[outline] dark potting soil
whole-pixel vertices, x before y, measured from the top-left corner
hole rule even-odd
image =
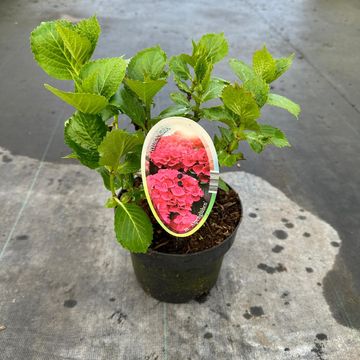
[[[231,189],[228,193],[219,189],[214,205],[210,214],[203,226],[196,232],[192,235],[187,237],[175,237],[167,233],[158,223],[152,214],[147,202],[143,202],[143,207],[151,219],[154,229],[154,239],[150,248],[159,252],[180,254],[193,253],[211,248],[223,242],[234,231],[240,220],[242,215],[239,199],[237,193]]]

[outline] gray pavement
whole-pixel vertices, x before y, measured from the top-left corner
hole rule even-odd
[[[108,0],[86,1],[37,1],[3,0],[0,4],[0,52],[1,56],[0,187],[0,324],[7,327],[0,332],[0,359],[339,359],[359,359],[360,299],[359,228],[360,196],[357,190],[360,178],[359,138],[360,58],[360,6],[357,0],[335,1],[195,1],[148,1],[136,2]],[[268,149],[259,157],[246,150],[248,160],[242,163],[242,171],[231,177],[244,202],[246,216],[234,247],[227,257],[219,282],[206,303],[182,305],[163,305],[145,296],[135,283],[128,255],[115,244],[110,213],[102,208],[105,195],[97,175],[61,159],[68,151],[63,144],[63,121],[72,111],[41,87],[44,82],[54,83],[33,62],[28,43],[29,32],[41,21],[61,17],[81,18],[91,16],[97,12],[103,31],[95,57],[125,55],[130,56],[140,49],[158,43],[171,55],[190,49],[190,39],[211,31],[224,31],[231,44],[230,55],[250,60],[251,52],[265,43],[278,57],[296,51],[297,59],[291,71],[275,85],[274,91],[286,95],[302,105],[303,113],[298,123],[280,110],[264,110],[263,119],[283,128],[293,146],[290,150]],[[227,64],[217,67],[217,75],[233,78]],[[286,266],[287,272],[269,274],[279,261]],[[158,100],[160,109],[167,105],[168,86]],[[272,234],[276,230],[285,230],[289,237],[280,241]],[[287,228],[281,219],[288,219],[295,228]],[[276,245],[284,247],[279,253],[271,251]],[[249,212],[257,214],[256,218],[247,216]],[[215,128],[206,125],[211,133]]]

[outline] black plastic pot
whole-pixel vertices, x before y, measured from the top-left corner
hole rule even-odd
[[[188,254],[171,254],[159,252],[152,250],[145,254],[139,254],[131,253],[132,262],[136,277],[142,288],[153,297],[161,301],[172,303],[184,303],[208,293],[215,284],[218,278],[224,255],[229,250],[233,243],[241,220],[241,217],[239,222],[231,235],[220,244],[212,248],[199,252]],[[240,201],[240,207],[242,211],[241,201]]]

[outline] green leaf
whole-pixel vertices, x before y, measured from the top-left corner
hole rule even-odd
[[[258,106],[261,107],[265,104],[268,98],[270,87],[265,81],[260,78],[261,77],[255,76],[257,77],[250,78],[249,80],[245,81],[243,85],[245,90],[251,92],[256,101]]]
[[[275,75],[272,81],[276,80],[278,78],[289,69],[292,64],[295,55],[294,53],[287,57],[283,58],[275,59],[275,63],[276,67]]]
[[[289,147],[291,146],[288,140],[283,132],[279,129],[275,127],[273,127],[269,125],[260,125],[260,132],[263,137],[267,139],[267,143],[275,146],[280,148],[285,147]]]
[[[223,59],[228,53],[228,43],[223,33],[215,34],[216,33],[211,33],[203,36],[195,46],[193,50],[193,58],[197,59],[204,56],[206,59],[212,63],[215,63]]]
[[[174,80],[177,85],[177,86],[181,92],[182,91],[185,92],[187,94],[191,94],[192,91],[191,90],[189,86],[183,81],[178,78],[179,77],[174,76]]]
[[[164,77],[164,69],[166,62],[166,55],[164,51],[158,46],[154,47],[148,48],[141,51],[136,54],[130,61],[128,65],[127,72],[127,76],[131,79],[135,80],[142,81],[150,79],[155,80],[159,79],[160,77]]]
[[[144,129],[145,127],[145,123],[146,117],[144,108],[142,104],[136,95],[126,87],[123,87],[110,99],[110,103],[114,105],[121,110],[122,113],[127,115],[131,119],[133,123],[140,127]]]
[[[83,66],[79,76],[82,81],[81,90],[86,93],[93,93],[101,95],[109,99],[118,89],[124,77],[126,69],[127,63],[123,58],[119,57],[120,58],[113,58],[101,59],[90,62]]]
[[[210,81],[210,76],[213,68],[213,64],[205,57],[200,57],[196,62],[194,69],[195,75],[196,73],[196,78],[197,84],[201,84],[203,87],[208,85],[209,79]]]
[[[98,167],[99,158],[98,147],[107,133],[107,127],[100,116],[96,115],[82,114],[84,113],[77,112],[65,122],[64,137],[65,142],[74,152],[78,160],[86,166],[93,169]]]
[[[224,180],[220,177],[219,178],[219,182],[218,187],[222,190],[226,192],[229,192],[230,188],[229,187]]]
[[[260,116],[260,111],[258,106],[256,102],[251,93],[247,91],[242,87],[237,84],[233,85],[235,86],[229,85],[225,87],[222,93],[222,99],[225,106],[236,114],[239,115],[242,122],[254,121],[256,119]]]
[[[125,155],[124,160],[119,166],[117,170],[118,175],[119,174],[131,174],[136,172],[140,169],[141,163],[141,158],[142,144],[139,144],[134,150],[134,152],[129,152],[129,153]]]
[[[103,166],[96,169],[96,170],[101,176],[103,180],[104,185],[107,190],[111,191],[110,182],[110,174],[108,170]],[[116,190],[122,187],[122,182],[120,178],[119,180],[119,177],[115,175],[114,184],[114,186]]]
[[[233,71],[240,80],[244,82],[254,77],[255,74],[252,68],[246,64],[242,61],[235,59],[230,59],[229,64]]]
[[[58,22],[52,21],[50,22],[43,22],[31,32],[30,40],[31,48],[35,59],[41,68],[49,75],[57,79],[64,80],[71,80],[74,69],[71,60],[70,54],[67,54],[62,39],[56,30],[56,23]]]
[[[190,102],[189,101],[185,95],[181,93],[172,93],[171,92],[170,97],[175,103],[186,106],[190,106]]]
[[[99,23],[95,15],[91,17],[86,19],[82,20],[76,24],[75,29],[79,34],[84,36],[90,41],[91,45],[90,56],[91,56],[95,49],[101,30]]]
[[[104,139],[98,148],[100,155],[100,165],[104,166],[108,166],[116,170],[119,167],[121,159],[128,153],[134,151],[139,144],[142,144],[143,138],[139,133],[131,134],[121,129],[117,129],[107,133],[106,137]]]
[[[118,204],[116,200],[112,197],[111,197],[109,198],[108,198],[104,206],[106,208],[115,208],[117,205]]]
[[[177,105],[172,105],[169,107],[165,109],[159,114],[157,118],[160,119],[176,116],[185,116],[191,112],[191,108],[188,107],[188,106],[176,104]]]
[[[60,22],[56,22],[56,30],[60,36],[64,44],[66,49],[71,55],[73,64],[76,70],[79,71],[82,65],[86,63],[90,59],[92,52],[93,46],[88,38],[79,34],[75,29],[73,29],[66,24]]]
[[[84,113],[94,114],[98,113],[106,107],[108,103],[107,99],[104,96],[95,94],[81,93],[66,92],[55,88],[45,83],[45,88],[57,96],[70,105],[74,107],[78,110]]]
[[[115,212],[115,222],[114,222],[117,241],[126,249],[134,253],[145,253],[152,242],[153,234],[153,229],[150,220],[142,208],[135,204],[131,203],[127,203],[125,204],[120,202]]]
[[[147,105],[151,104],[154,97],[162,88],[166,83],[166,80],[161,79],[157,80],[150,80],[144,81],[129,79],[125,79],[125,82],[128,87]]]
[[[267,101],[268,104],[274,106],[282,108],[288,111],[289,112],[297,118],[298,118],[299,114],[300,114],[301,110],[300,106],[289,99],[280,95],[274,94],[269,94]]]
[[[179,56],[175,56],[171,57],[169,64],[169,67],[176,77],[182,80],[187,80],[191,78],[190,70],[189,70],[187,62],[185,60],[183,55],[177,55]]]
[[[223,106],[217,106],[215,107],[209,108],[205,108],[201,109],[201,114],[203,118],[210,120],[223,122],[231,128],[232,128],[236,127],[237,123],[236,124],[237,119],[235,114],[231,112]]]
[[[119,114],[119,111],[117,107],[113,105],[109,104],[99,113],[103,121],[105,122],[107,121],[114,116]]]
[[[202,95],[202,97],[201,101],[204,102],[214,99],[219,98],[221,95],[224,88],[228,83],[227,81],[220,79],[216,78],[212,78],[209,82],[207,87]]]
[[[253,56],[253,69],[255,73],[268,83],[272,81],[273,81],[276,71],[276,66],[275,61],[272,56],[268,51],[266,47],[264,45],[263,49],[256,51]]]
[[[231,167],[235,165],[239,159],[239,158],[238,154],[231,154],[227,152],[224,150],[220,150],[218,153],[218,160],[220,165],[222,166]]]
[[[267,145],[273,145],[280,148],[290,146],[290,145],[284,133],[280,129],[273,127],[269,125],[260,125],[260,130],[256,132],[245,132],[246,139],[251,147],[255,152],[259,153],[263,151]]]

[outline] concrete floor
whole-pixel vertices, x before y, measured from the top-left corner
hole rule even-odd
[[[356,0],[280,1],[181,1],[147,1],[137,2],[108,0],[80,1],[3,0],[0,4],[0,53],[1,93],[0,150],[2,158],[0,188],[1,203],[0,254],[0,324],[7,327],[0,335],[0,359],[87,359],[92,358],[167,359],[199,358],[236,359],[356,359],[360,352],[354,331],[360,328],[360,287],[359,238],[360,195],[356,188],[360,179],[359,137],[360,59],[360,3]],[[291,71],[275,85],[274,91],[286,95],[302,105],[303,112],[298,122],[280,110],[263,111],[267,122],[284,128],[293,147],[289,150],[269,149],[259,157],[245,150],[248,160],[242,164],[242,170],[266,180],[271,194],[279,190],[286,195],[283,210],[294,218],[299,208],[304,208],[319,232],[310,239],[320,242],[327,240],[341,245],[335,250],[309,243],[291,249],[295,252],[310,248],[316,253],[321,285],[320,297],[314,295],[304,274],[297,283],[309,296],[282,319],[278,316],[260,319],[277,324],[272,333],[265,323],[247,322],[242,316],[255,296],[246,285],[267,280],[259,269],[253,278],[239,277],[227,281],[234,268],[230,260],[209,303],[163,308],[165,315],[138,290],[123,294],[135,285],[128,257],[114,245],[109,246],[113,236],[108,214],[100,208],[104,197],[98,180],[85,170],[59,159],[68,152],[63,143],[63,122],[72,110],[41,88],[44,82],[57,83],[47,77],[32,59],[28,43],[29,32],[41,21],[66,16],[77,18],[91,16],[97,12],[103,31],[95,57],[125,55],[130,56],[140,49],[158,43],[171,55],[190,49],[190,39],[211,31],[224,31],[231,44],[230,55],[249,60],[253,51],[264,43],[279,57],[295,51],[298,56]],[[211,346],[192,341],[184,329],[165,332],[167,319],[175,327],[177,317],[197,313],[200,321],[184,328],[191,333],[204,330],[198,325],[217,307],[222,295],[221,286],[225,288],[231,304],[237,303],[229,324],[211,323],[216,329]],[[134,324],[123,330],[104,324],[108,312],[120,310],[123,302],[130,320],[133,305],[134,316],[146,315],[143,325]],[[271,238],[271,228],[277,226],[269,212],[263,223],[245,226],[241,236],[254,234]],[[129,339],[135,332],[142,340],[137,353],[126,357],[117,347],[135,345]],[[148,328],[148,324],[157,324],[167,336],[144,341]],[[272,288],[266,304],[268,309],[278,310],[277,303],[271,301],[283,288],[280,283]],[[261,201],[246,183],[243,188],[248,189],[246,210],[253,208],[253,201]],[[219,76],[234,78],[225,62],[216,68]],[[325,345],[314,336],[323,331],[336,342]],[[264,206],[277,212],[279,196],[270,197]],[[315,333],[315,325],[304,326],[304,320],[317,315],[320,330]],[[169,86],[158,99],[160,110],[168,103]],[[265,326],[269,340],[256,338],[257,326]],[[62,304],[76,296],[79,305],[71,310]],[[290,268],[295,255],[283,253],[282,261]],[[238,178],[252,182],[259,178],[241,173]],[[233,340],[225,346],[222,332]],[[141,303],[132,303],[131,295],[140,297]],[[299,236],[307,231],[299,221]],[[74,346],[82,338],[88,340],[81,347]],[[117,300],[113,307],[109,299],[114,293]],[[256,262],[263,255],[256,247]],[[93,221],[98,212],[103,222]],[[90,311],[99,312],[99,316],[91,317]],[[281,335],[281,329],[295,335]],[[90,331],[99,325],[103,331]],[[93,261],[97,276],[91,272]],[[80,211],[90,207],[89,214]],[[314,308],[303,306],[314,302]],[[240,266],[244,275],[248,268]],[[324,350],[312,352],[317,346]],[[74,311],[80,307],[80,316]],[[265,245],[262,238],[258,246]]]

